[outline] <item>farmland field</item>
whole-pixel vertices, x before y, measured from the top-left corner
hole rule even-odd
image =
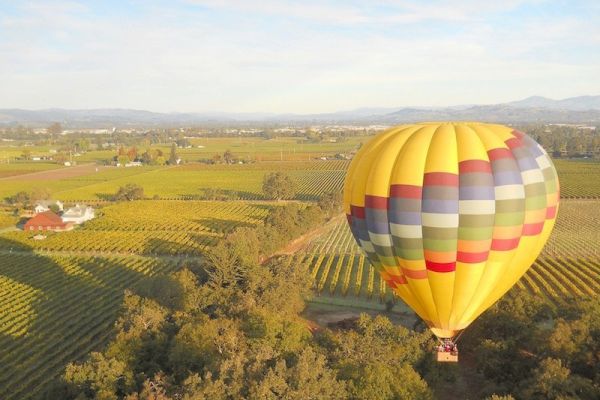
[[[3,350],[0,355],[0,399],[30,399],[42,392],[51,379],[59,375],[66,364],[102,347],[110,336],[125,290],[144,277],[179,269],[184,262],[193,261],[226,232],[238,226],[256,226],[279,202],[265,201],[262,192],[263,176],[269,172],[284,171],[296,184],[296,201],[305,202],[317,200],[324,193],[341,190],[349,160],[317,160],[318,156],[351,150],[365,137],[338,143],[300,143],[295,139],[224,138],[192,139],[194,148],[180,150],[181,155],[189,160],[209,158],[228,149],[250,164],[214,164],[189,163],[176,166],[123,168],[89,166],[74,174],[63,174],[70,169],[52,164],[0,164],[0,198],[39,188],[48,188],[54,198],[71,203],[78,201],[95,204],[97,218],[69,232],[47,233],[45,240],[33,240],[34,233],[14,230],[18,219],[8,207],[0,212],[0,339]],[[517,286],[558,304],[571,296],[594,296],[600,288],[600,162],[557,160],[556,165],[561,181],[562,200],[555,230],[543,253]],[[324,233],[313,238],[288,259],[289,263],[307,263],[312,277],[316,302],[342,305],[359,309],[367,307],[381,309],[392,294],[356,245],[342,216],[328,223]],[[134,182],[144,188],[146,200],[116,203],[109,200],[119,187]],[[94,162],[114,155],[114,151],[95,151],[83,154],[77,161]],[[201,200],[207,189],[217,189],[228,201]],[[40,171],[50,171],[46,174],[25,175]],[[31,151],[49,151],[46,146]]]
[[[33,163],[13,163],[9,164],[5,163],[0,163],[0,179],[15,176],[37,172],[58,169],[63,168],[62,166],[55,163]]]
[[[34,397],[50,381],[60,373],[65,364],[103,346],[109,338],[122,301],[124,289],[131,286],[144,277],[175,270],[179,265],[151,258],[137,257],[108,257],[104,258],[84,257],[43,256],[32,254],[8,254],[3,251],[0,255],[0,301],[1,305],[0,322],[0,399],[24,399]]]
[[[286,171],[297,184],[297,200],[314,200],[325,191],[341,190],[348,161],[320,161],[304,161],[279,163],[275,162],[267,162],[245,165],[215,165],[193,164],[170,167],[105,168],[98,171],[91,170],[89,174],[70,178],[40,181],[36,179],[24,179],[5,181],[0,186],[0,197],[8,197],[20,191],[29,191],[37,187],[48,188],[55,197],[65,201],[100,201],[105,200],[115,193],[119,187],[128,183],[136,183],[144,188],[147,197],[157,196],[163,199],[192,199],[201,197],[206,189],[217,188],[236,198],[251,200],[263,199],[262,190],[262,181],[265,174],[274,171]]]
[[[563,199],[561,203],[557,221],[552,236],[538,259],[516,286],[544,296],[553,302],[559,302],[572,296],[592,296],[600,292],[600,204],[600,200],[575,200]],[[382,302],[390,298],[390,291],[375,272],[373,268],[357,246],[345,221],[340,219],[330,231],[313,241],[304,252],[302,261],[308,263],[314,282],[315,291],[319,296],[319,301],[344,302],[352,304],[359,300],[369,299]]]
[[[205,190],[211,188],[218,188],[232,198],[248,200],[263,200],[261,185],[264,174],[275,171],[284,171],[297,183],[297,200],[314,200],[327,191],[341,190],[345,173],[350,161],[343,160],[313,161],[268,161],[239,165],[219,164],[215,165],[197,164],[186,164],[173,167],[148,166],[132,168],[99,167],[97,172],[92,166],[87,174],[61,177],[61,174],[49,175],[48,179],[41,180],[35,175],[22,177],[14,175],[8,180],[4,180],[0,186],[0,198],[11,196],[20,191],[30,191],[34,188],[41,187],[49,189],[54,197],[67,201],[94,202],[107,200],[120,186],[130,183],[136,183],[144,187],[146,196],[164,199],[197,199],[202,197]],[[600,179],[593,178],[600,176],[600,163],[566,160],[556,160],[556,165],[561,181],[561,197],[566,198],[600,198]],[[12,175],[20,170],[7,169]],[[60,171],[69,170],[63,167]]]
[[[231,137],[225,138],[215,137],[190,139],[192,148],[178,148],[178,154],[187,162],[196,162],[202,159],[210,159],[216,154],[222,154],[228,149],[239,158],[248,161],[280,161],[285,160],[306,161],[325,156],[331,156],[337,153],[349,151],[355,148],[360,143],[369,139],[366,135],[365,136],[351,137],[339,142],[311,142],[299,137],[279,137],[268,139],[257,137]],[[100,162],[111,158],[115,155],[116,149],[99,149],[85,152],[72,158],[78,163]],[[21,156],[23,149],[16,146],[0,146],[0,162],[4,161],[7,157],[14,158]],[[32,156],[49,156],[53,154],[49,151],[57,148],[45,145],[47,146],[28,146]],[[154,144],[146,146],[142,149],[159,150],[169,155],[170,144]]]
[[[224,204],[219,202],[181,201],[157,201],[147,200],[121,203],[104,207],[99,213],[99,217],[72,231],[56,233],[47,233],[47,238],[43,240],[32,239],[35,233],[24,231],[8,232],[0,235],[0,249],[32,249],[46,251],[162,255],[199,255],[204,248],[212,243],[224,232],[229,231],[238,226],[253,226],[260,222],[273,206],[266,203],[228,202]]]

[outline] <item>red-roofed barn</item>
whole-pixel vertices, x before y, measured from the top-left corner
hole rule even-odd
[[[25,231],[61,231],[70,230],[73,228],[73,224],[70,222],[63,222],[61,218],[58,215],[51,211],[46,211],[36,215],[25,223],[24,228]]]

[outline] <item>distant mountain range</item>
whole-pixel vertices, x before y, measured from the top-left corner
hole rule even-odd
[[[556,100],[538,96],[533,96],[522,100],[492,105],[468,105],[445,107],[432,107],[362,108],[331,113],[315,114],[232,113],[223,112],[205,113],[162,113],[130,109],[95,109],[83,110],[61,109],[28,110],[18,109],[0,109],[0,125],[10,125],[45,126],[53,122],[59,122],[66,128],[89,128],[137,126],[187,126],[197,124],[232,124],[247,123],[252,124],[265,123],[274,124],[297,123],[304,124],[353,123],[391,124],[422,121],[451,120],[475,120],[491,122],[516,123],[521,122],[584,123],[600,123],[600,96],[582,96]]]

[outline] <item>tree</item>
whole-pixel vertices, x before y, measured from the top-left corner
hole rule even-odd
[[[228,149],[224,152],[223,157],[223,161],[224,159],[225,163],[230,164],[233,162],[233,157],[234,157],[232,152]]]
[[[33,189],[30,197],[33,202],[44,200],[49,200],[51,197],[51,190],[47,188],[41,187],[37,187]]]
[[[25,160],[30,160],[32,155],[31,150],[27,149],[26,149],[24,150],[23,151],[21,157],[22,158]]]
[[[328,366],[324,356],[315,352],[312,348],[306,347],[293,362],[288,363],[284,360],[280,360],[274,367],[270,368],[261,381],[252,384],[250,397],[256,399],[280,398],[301,400],[306,399],[335,399],[346,398],[345,383],[336,379],[335,372]]]
[[[118,155],[117,161],[119,165],[124,166],[128,164],[130,160],[130,158],[126,155],[120,155],[119,157]]]
[[[13,205],[18,206],[27,207],[30,203],[31,199],[31,195],[27,192],[25,191],[21,191],[16,193],[16,194],[12,196],[7,198],[7,202]]]
[[[64,164],[68,159],[65,153],[63,152],[59,152],[53,156],[53,160],[58,164]]]
[[[574,399],[576,392],[573,387],[570,377],[571,371],[562,364],[561,360],[547,358],[542,361],[537,369],[533,372],[533,376],[529,384],[523,392],[524,398],[533,399],[565,399],[570,398]]]
[[[127,156],[129,161],[134,161],[137,157],[137,150],[135,146],[134,146],[127,151]]]
[[[342,204],[342,193],[339,191],[332,191],[324,194],[319,198],[318,204],[322,211],[330,218],[335,215],[341,212]]]
[[[56,122],[52,124],[47,128],[47,133],[51,135],[57,135],[63,132],[63,129],[60,123]]]
[[[571,137],[567,142],[567,152],[569,157],[577,156],[582,154],[583,152],[583,144],[581,138],[577,137]]]
[[[118,201],[125,200],[129,201],[143,199],[144,197],[144,189],[139,185],[130,183],[123,186],[119,188],[114,197],[114,200]]]
[[[65,382],[70,385],[83,389],[83,392],[90,395],[90,398],[108,398],[107,396],[116,393],[123,393],[127,387],[127,380],[122,377],[132,373],[127,371],[126,364],[112,358],[106,358],[102,353],[92,352],[89,361],[81,365],[71,363],[66,367],[65,376]]]
[[[365,365],[352,367],[354,375],[352,380],[349,381],[349,398],[359,400],[380,400],[393,399],[404,400],[421,399],[425,400],[434,398],[427,384],[411,366],[407,364],[402,364],[394,368],[390,368],[381,363],[373,362]]]
[[[289,199],[294,198],[296,191],[294,181],[289,176],[282,172],[275,172],[265,175],[262,188],[264,193],[267,198],[276,200]]]
[[[147,149],[142,155],[142,162],[145,164],[152,164],[155,158],[155,155],[149,150],[151,149]]]
[[[171,149],[170,152],[170,156],[168,161],[169,165],[176,165],[178,164],[178,160],[179,158],[176,151],[177,147],[176,143],[172,143]]]

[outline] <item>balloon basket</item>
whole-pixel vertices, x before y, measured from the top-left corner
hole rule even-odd
[[[437,351],[437,361],[440,362],[458,362],[458,352],[453,352]]]

